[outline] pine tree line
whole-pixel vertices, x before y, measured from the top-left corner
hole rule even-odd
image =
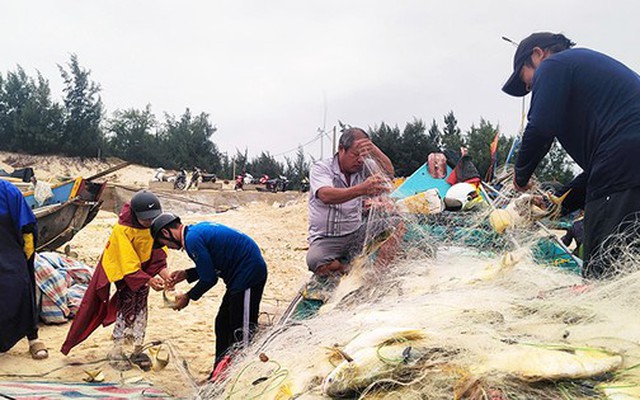
[[[180,117],[165,113],[160,119],[153,114],[150,104],[143,109],[116,110],[108,117],[100,96],[101,86],[92,80],[90,70],[80,66],[77,55],[72,55],[66,65],[58,65],[63,84],[63,101],[59,103],[53,100],[48,81],[38,72],[35,77],[29,76],[20,66],[4,75],[0,73],[0,149],[35,154],[55,154],[86,157],[114,156],[143,165],[171,169],[189,169],[197,167],[229,179],[235,173],[249,172],[257,177],[266,174],[272,177],[286,174],[295,188],[308,175],[310,160],[306,159],[304,149],[300,146],[294,159],[285,158],[285,162],[278,162],[268,151],[248,160],[246,149],[231,156],[220,151],[213,140],[217,129],[207,113],[193,114],[188,108]],[[420,118],[408,122],[402,131],[383,122],[369,130],[375,143],[390,157],[396,168],[396,176],[408,176],[425,162],[429,153],[447,149],[457,151],[464,145],[483,176],[490,163],[489,147],[498,128],[483,119],[464,133],[459,128],[453,110],[444,116],[442,130],[434,118],[429,128]],[[567,181],[573,174],[566,153],[556,144],[539,169],[538,174],[543,180]],[[498,153],[503,162],[513,139],[500,135]]]

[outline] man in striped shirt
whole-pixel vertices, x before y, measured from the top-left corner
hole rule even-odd
[[[350,260],[361,251],[364,242],[363,201],[367,196],[376,196],[389,190],[388,178],[393,176],[394,169],[390,160],[370,139],[367,133],[359,128],[349,128],[340,136],[338,152],[331,158],[319,161],[312,167],[310,174],[309,219],[309,250],[307,254],[308,269],[320,276],[347,271]]]

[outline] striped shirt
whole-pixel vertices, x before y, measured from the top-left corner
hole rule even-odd
[[[340,204],[326,204],[317,197],[318,190],[323,187],[346,188],[360,184],[370,175],[368,165],[369,160],[365,160],[365,165],[359,173],[351,174],[349,184],[345,176],[341,171],[338,161],[337,153],[333,158],[318,161],[313,166],[310,172],[309,220],[309,244],[320,237],[333,237],[347,235],[357,230],[362,225],[362,198],[358,197]]]

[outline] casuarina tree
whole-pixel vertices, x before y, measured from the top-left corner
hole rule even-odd
[[[461,131],[457,124],[457,120],[452,110],[446,115],[444,117],[444,125],[442,139],[442,145],[443,149],[459,152],[461,147],[465,145],[464,139],[462,136]]]
[[[63,140],[65,153],[78,156],[99,156],[103,143],[103,136],[100,126],[103,115],[103,105],[100,96],[101,86],[90,79],[90,71],[80,66],[77,55],[72,54],[66,68],[58,65],[64,84],[64,90],[65,96],[64,101],[65,123],[63,134]]]

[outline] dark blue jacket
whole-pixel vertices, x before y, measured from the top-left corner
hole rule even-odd
[[[37,330],[38,313],[35,300],[35,281],[33,265],[33,258],[27,261],[23,248],[23,233],[31,232],[35,235],[36,218],[21,192],[11,183],[0,179],[0,352],[6,352],[25,336]]]
[[[198,279],[197,284],[187,293],[191,299],[197,300],[208,290],[216,284],[219,277],[224,281],[229,291],[233,293],[243,291],[266,280],[267,276],[267,268],[258,246],[249,236],[221,224],[204,222],[193,225],[187,226],[184,235],[185,249],[189,256],[196,264],[195,268],[187,271],[189,283]]]
[[[585,175],[587,202],[614,192],[640,186],[640,173],[638,169],[640,158],[640,77],[626,66],[606,55],[587,49],[569,49],[553,55],[543,61],[536,70],[533,79],[531,105],[526,128],[516,162],[515,174],[517,183],[522,186],[526,184],[540,161],[548,151],[555,137],[583,170]]]

